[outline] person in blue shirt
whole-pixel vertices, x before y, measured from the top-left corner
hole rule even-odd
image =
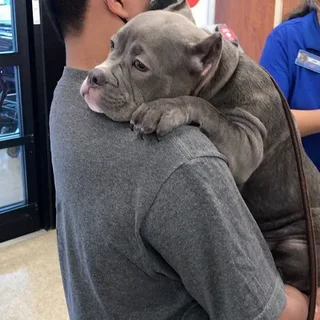
[[[301,134],[303,145],[308,155],[320,171],[320,27],[319,23],[320,17],[320,0],[305,0],[305,3],[288,15],[287,19],[274,29],[267,38],[260,61],[260,65],[266,69],[275,79],[279,85],[288,101],[297,122],[298,128]]]

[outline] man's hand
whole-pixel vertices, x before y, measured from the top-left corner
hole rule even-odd
[[[287,301],[285,309],[282,314],[279,320],[306,320],[308,315],[308,305],[309,301],[308,297],[295,288],[289,285],[285,285],[285,289],[286,297]],[[316,312],[314,320],[320,320],[320,313]],[[320,300],[320,289],[318,289],[318,295],[317,303],[319,306]]]

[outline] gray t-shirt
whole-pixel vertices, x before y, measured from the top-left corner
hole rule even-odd
[[[96,114],[89,109],[78,91],[87,72],[66,68],[62,77],[56,88],[50,116],[51,146],[56,192],[57,224],[59,253],[64,286],[71,320],[89,320],[130,319],[135,320],[195,319],[240,320],[263,319],[275,320],[281,313],[285,304],[283,285],[276,270],[269,250],[255,222],[240,196],[224,158],[207,138],[196,127],[184,126],[157,142],[151,135],[141,140],[129,128],[129,124],[112,122],[103,115]]]

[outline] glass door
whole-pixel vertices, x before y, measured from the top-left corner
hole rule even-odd
[[[30,16],[29,0],[0,0],[0,242],[34,231],[39,229],[40,221],[37,202],[37,182],[35,162],[35,154],[33,112],[33,98],[32,94],[34,86],[31,80],[30,63],[30,43],[29,39],[30,27],[28,20]]]

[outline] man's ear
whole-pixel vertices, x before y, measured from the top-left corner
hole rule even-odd
[[[104,1],[108,8],[111,12],[119,17],[124,19],[128,19],[129,17],[129,13],[125,8],[121,1],[117,0],[104,0]]]
[[[182,15],[192,22],[195,23],[195,22],[191,9],[188,4],[186,0],[178,0],[177,2],[171,5],[164,9],[165,11],[174,12]]]
[[[192,64],[192,70],[197,73],[200,73],[202,79],[203,78],[209,76],[213,76],[218,67],[222,54],[222,46],[223,42],[221,34],[216,32],[210,36],[193,45],[191,48]]]

